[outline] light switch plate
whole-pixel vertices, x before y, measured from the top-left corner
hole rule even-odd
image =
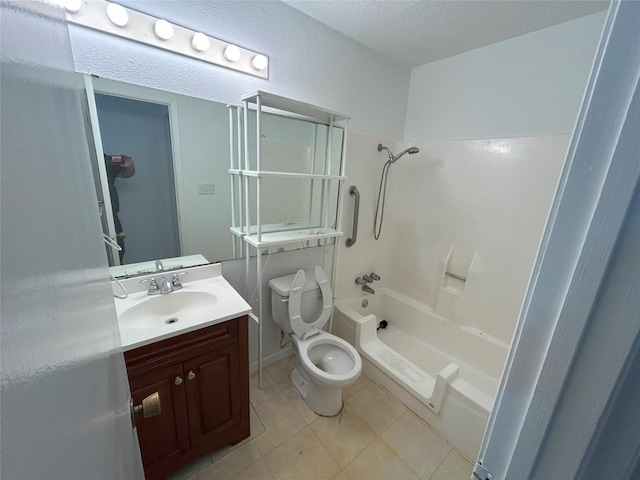
[[[215,195],[215,188],[214,184],[198,184],[198,195]]]

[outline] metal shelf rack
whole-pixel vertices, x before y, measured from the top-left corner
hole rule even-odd
[[[255,91],[241,97],[242,104],[235,122],[230,112],[230,124],[233,130],[235,123],[238,133],[237,141],[238,161],[237,167],[231,159],[229,172],[232,178],[232,194],[244,199],[238,213],[241,221],[236,223],[235,216],[231,232],[235,237],[243,239],[246,264],[246,277],[248,286],[252,248],[256,249],[256,282],[258,294],[258,311],[253,313],[252,317],[258,324],[259,331],[258,348],[258,385],[262,389],[263,335],[264,304],[262,282],[263,271],[262,256],[266,248],[273,246],[308,242],[339,237],[343,235],[341,213],[338,209],[335,225],[330,224],[328,212],[330,199],[329,190],[332,182],[338,182],[338,203],[343,194],[345,175],[347,142],[349,117],[343,114],[288,98],[261,91]],[[327,148],[325,155],[325,170],[323,174],[267,171],[261,169],[262,131],[262,113],[272,113],[328,126]],[[299,179],[320,180],[324,194],[322,198],[324,217],[322,226],[279,224],[262,225],[261,187],[262,180],[267,178]],[[339,172],[331,172],[331,158],[334,126],[343,127],[342,146]],[[256,181],[255,225],[250,225],[250,186],[249,182],[252,177]],[[256,142],[255,169],[251,169],[249,163],[249,134],[255,134]],[[336,245],[333,250],[331,284],[335,292],[335,274],[338,250]],[[256,115],[255,132],[249,132],[249,110],[255,110]]]

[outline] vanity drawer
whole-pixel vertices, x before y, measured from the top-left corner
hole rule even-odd
[[[128,351],[124,353],[128,376],[130,380],[138,377],[153,369],[188,360],[197,356],[238,342],[239,334],[239,321],[246,320],[245,316],[174,337]]]

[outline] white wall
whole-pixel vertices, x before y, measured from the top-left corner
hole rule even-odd
[[[533,136],[571,133],[583,94],[587,76],[591,67],[596,46],[600,36],[606,12],[602,12],[534,32],[412,69],[404,137],[405,141]]]
[[[279,1],[231,1],[187,0],[169,1],[125,0],[120,3],[148,14],[167,19],[184,26],[268,55],[270,60],[268,81],[73,25],[70,29],[75,65],[77,71],[226,103],[238,104],[241,95],[258,89],[304,101],[351,115],[355,131],[401,138],[404,127],[406,101],[409,84],[409,69],[400,66]]]

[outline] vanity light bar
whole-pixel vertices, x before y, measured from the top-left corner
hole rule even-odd
[[[100,0],[63,0],[67,19],[71,23],[94,29],[210,63],[262,78],[268,79],[268,57],[264,55],[215,38],[171,23],[163,19],[159,19],[111,2]]]

